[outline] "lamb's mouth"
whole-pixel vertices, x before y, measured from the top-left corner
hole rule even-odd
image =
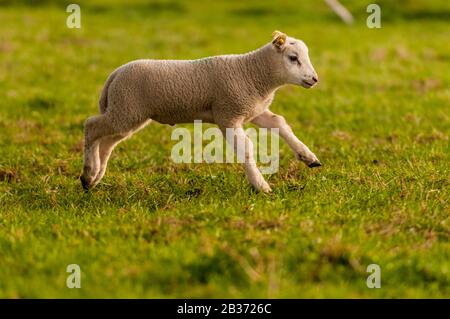
[[[305,88],[312,88],[310,87],[314,86],[315,83],[311,83],[304,80],[302,80],[302,83]]]

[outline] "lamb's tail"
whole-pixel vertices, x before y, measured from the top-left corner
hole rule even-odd
[[[117,73],[117,70],[116,70],[109,76],[102,90],[101,95],[99,101],[99,109],[101,114],[105,113],[108,105],[107,96],[108,98],[108,90],[111,83],[114,79]]]

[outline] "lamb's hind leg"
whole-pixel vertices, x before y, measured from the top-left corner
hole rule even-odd
[[[119,143],[126,139],[139,130],[148,124],[152,120],[148,120],[134,127],[130,130],[126,132],[111,135],[103,137],[100,142],[99,147],[100,168],[92,184],[92,188],[102,179],[106,171],[108,161],[113,150]]]
[[[98,184],[98,183],[103,177],[106,171],[108,161],[111,154],[114,148],[122,141],[128,137],[128,135],[122,134],[114,134],[116,135],[111,135],[103,137],[99,144],[99,161],[100,161],[99,165],[100,167],[92,183],[91,187],[93,187]]]
[[[86,119],[84,132],[85,136],[84,153],[84,166],[82,175],[80,177],[81,182],[84,189],[86,191],[91,187],[94,180],[100,170],[100,161],[99,146],[101,139],[105,136],[110,135],[113,131],[111,124],[106,115],[98,115]]]

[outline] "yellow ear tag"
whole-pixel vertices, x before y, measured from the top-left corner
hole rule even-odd
[[[279,48],[281,48],[281,47],[285,42],[285,37],[281,35],[281,36],[278,37],[272,41],[273,44]]]
[[[286,36],[285,34],[277,30],[272,33],[273,40],[272,43],[278,47],[281,47],[285,42]]]
[[[284,38],[280,36],[280,37],[276,39],[276,44],[279,46],[283,45],[285,43],[285,39]]]

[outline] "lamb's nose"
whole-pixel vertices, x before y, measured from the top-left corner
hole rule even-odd
[[[313,76],[312,79],[313,81],[317,83],[318,81],[317,77]]]

